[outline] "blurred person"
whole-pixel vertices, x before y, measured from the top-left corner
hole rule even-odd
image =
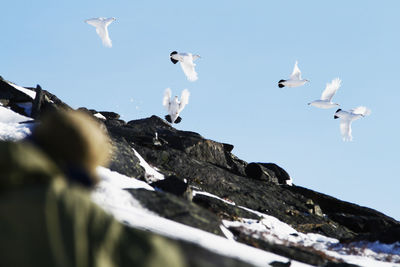
[[[185,266],[181,251],[176,243],[160,236],[128,227],[120,223],[90,200],[90,190],[98,181],[95,170],[98,165],[106,165],[109,159],[111,148],[109,137],[99,123],[89,115],[78,111],[57,111],[45,115],[42,121],[33,131],[32,136],[19,142],[0,142],[0,266],[7,266],[112,266]]]

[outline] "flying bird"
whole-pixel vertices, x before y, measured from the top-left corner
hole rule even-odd
[[[177,123],[181,122],[182,119],[179,115],[180,113],[188,103],[189,102],[189,98],[190,92],[186,89],[184,89],[181,94],[181,98],[179,102],[178,96],[175,96],[172,100],[171,97],[171,89],[167,88],[165,91],[163,99],[163,106],[167,109],[168,113],[165,117],[166,120],[171,123]]]
[[[181,67],[188,80],[193,82],[194,81],[198,80],[198,75],[195,69],[196,64],[193,61],[201,57],[198,55],[193,55],[190,53],[178,53],[177,51],[173,51],[170,55],[170,59],[174,65],[175,64],[179,62],[180,62]]]
[[[338,109],[335,113],[334,115],[334,119],[336,119],[340,118],[340,129],[342,137],[344,141],[352,141],[352,131],[351,126],[352,122],[356,120],[371,114],[371,111],[367,108],[363,106],[362,106],[355,108],[348,111],[343,111],[342,109]]]
[[[104,46],[108,47],[112,47],[112,43],[108,32],[108,27],[112,22],[116,20],[115,18],[105,18],[101,17],[99,18],[94,18],[85,20],[85,22],[95,27],[96,28],[96,32],[99,36],[101,39]]]
[[[335,103],[332,102],[332,99],[335,94],[340,87],[341,85],[341,79],[337,78],[326,84],[326,87],[321,96],[321,100],[316,100],[309,103],[307,104],[314,106],[318,108],[327,109],[337,106],[341,106],[339,104]]]
[[[288,80],[281,80],[278,82],[278,86],[279,88],[288,87],[296,87],[304,85],[306,82],[310,82],[306,79],[302,79],[300,70],[298,67],[298,61],[296,61],[295,64],[293,71]]]

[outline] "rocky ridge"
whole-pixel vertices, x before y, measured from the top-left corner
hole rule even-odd
[[[109,168],[122,174],[146,181],[158,190],[131,189],[128,191],[148,209],[166,218],[219,235],[224,236],[220,226],[224,220],[239,221],[243,218],[258,220],[262,219],[257,212],[273,216],[302,233],[315,233],[340,240],[344,244],[359,241],[377,241],[389,244],[400,241],[400,223],[393,219],[375,210],[340,200],[330,196],[296,185],[291,185],[290,175],[282,168],[274,163],[246,162],[238,158],[232,152],[234,145],[217,142],[206,138],[197,133],[177,130],[157,116],[125,122],[115,113],[82,108],[80,109],[93,115],[107,128],[112,140],[114,152]],[[35,98],[30,97],[15,88],[7,81],[0,78],[0,103],[18,113],[39,120],[43,113],[53,109],[70,109],[69,106],[47,91],[43,90],[39,85],[35,88],[25,88],[36,93]],[[316,266],[352,266],[306,246],[288,244],[278,244],[255,237],[239,227],[228,227],[238,241],[296,260]],[[147,162],[165,176],[164,180],[158,181],[145,172],[135,152],[136,150]],[[214,255],[215,262],[220,262],[222,266],[245,266],[246,264],[237,262]],[[186,245],[195,250],[194,245]],[[200,193],[207,192],[213,195]]]

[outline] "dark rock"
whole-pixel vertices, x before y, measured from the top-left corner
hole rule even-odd
[[[38,119],[44,114],[47,112],[52,112],[56,110],[61,109],[68,110],[73,108],[70,107],[59,99],[56,96],[41,88],[40,85],[37,85],[36,92],[36,96],[33,102],[31,114],[32,118]]]
[[[32,102],[33,99],[31,97],[10,85],[8,82],[3,79],[0,79],[0,99],[3,99],[13,103],[26,102]]]
[[[269,265],[273,267],[290,267],[291,265],[291,261],[286,262],[286,263],[278,261],[272,261],[274,262],[270,262]]]
[[[112,144],[113,148],[113,152],[109,166],[110,170],[118,172],[127,176],[132,177],[139,179],[145,180],[145,172],[144,168],[140,165],[140,161],[136,156],[133,150],[128,143],[123,137],[113,136],[115,137],[111,137]]]
[[[120,115],[114,112],[102,111],[98,112],[103,115],[106,119],[114,120],[118,120],[120,117]]]
[[[245,171],[247,176],[251,178],[260,180],[276,184],[286,184],[286,180],[290,180],[290,176],[287,173],[287,172],[277,165],[273,163],[251,163],[246,166],[246,167]]]
[[[307,198],[300,194],[296,194],[289,190],[291,186],[272,186],[263,182],[236,175],[224,169],[207,162],[200,161],[187,156],[187,154],[178,150],[170,149],[166,146],[158,149],[153,149],[135,144],[135,148],[145,160],[155,166],[163,172],[167,171],[169,174],[173,174],[182,179],[186,178],[191,186],[213,194],[222,198],[230,199],[238,205],[242,206],[274,216],[290,225],[298,230],[309,229],[313,232],[336,238],[347,238],[355,236],[353,232],[327,218],[310,214],[306,205]],[[320,226],[316,228],[310,228],[302,227],[305,225],[316,225]],[[286,212],[289,209],[296,211],[291,214]]]
[[[175,221],[215,234],[222,236],[223,235],[220,229],[221,222],[217,216],[211,212],[183,198],[168,193],[157,191],[152,191],[141,189],[128,189],[127,191],[131,193],[144,207],[156,213],[165,218]]]
[[[240,260],[218,254],[215,253],[198,245],[192,243],[181,241],[176,241],[180,244],[183,251],[186,262],[186,266],[195,267],[209,267],[213,266],[220,267],[250,267],[255,265],[244,262]]]
[[[389,226],[384,229],[372,232],[364,233],[360,234],[352,240],[348,240],[347,242],[359,241],[363,241],[366,240],[372,242],[379,241],[383,243],[390,244],[397,243],[395,242],[400,242],[400,228],[399,224],[394,226]]]
[[[246,163],[231,154],[233,147],[233,145],[216,142],[211,140],[205,139],[200,135],[196,133],[187,131],[179,131],[172,127],[162,119],[156,116],[152,116],[152,117],[145,119],[130,121],[127,124],[132,127],[128,130],[123,130],[119,129],[118,133],[122,135],[136,135],[132,141],[140,145],[154,145],[153,139],[156,134],[161,143],[166,145],[170,148],[182,151],[192,158],[202,161],[208,162],[226,169],[234,173],[244,175],[244,170]]]
[[[178,196],[183,196],[188,190],[188,184],[174,175],[171,175],[162,180],[157,181],[150,184],[152,187],[160,189],[163,191],[171,193]]]
[[[200,194],[195,194],[192,201],[198,205],[203,207],[217,215],[221,219],[233,221],[237,220],[241,218],[257,219],[261,219],[260,217],[253,213],[245,210],[236,206],[237,205],[232,205],[215,198]]]
[[[374,241],[378,240],[382,242],[392,241],[396,239],[387,236],[394,235],[391,237],[397,237],[398,242],[400,236],[396,229],[400,229],[400,223],[393,219],[375,210],[357,205],[355,204],[339,200],[330,196],[297,186],[294,186],[289,189],[313,200],[313,202],[318,204],[323,213],[327,215],[327,217],[339,224],[362,236],[367,233],[368,240]],[[345,238],[343,239],[349,241],[354,240],[358,240],[357,235],[356,235],[351,238]],[[387,231],[385,237],[380,235]]]
[[[328,255],[320,251],[316,250],[311,247],[306,247],[299,245],[287,244],[283,244],[283,245],[271,243],[265,240],[252,237],[252,235],[244,232],[241,228],[235,227],[230,227],[229,229],[235,236],[238,241],[263,250],[267,251],[298,261],[316,266],[323,266],[329,262],[336,263],[341,262],[335,258]]]

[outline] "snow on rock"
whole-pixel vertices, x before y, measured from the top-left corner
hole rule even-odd
[[[145,178],[147,182],[154,182],[165,179],[164,175],[159,172],[154,168],[149,165],[138,152],[134,149],[133,150],[135,154],[138,158],[140,162],[140,164],[145,170]]]
[[[394,244],[388,245],[377,242],[372,243],[368,242],[351,243],[346,245],[341,244],[337,239],[331,238],[318,234],[311,233],[305,234],[297,231],[290,226],[274,217],[244,207],[240,207],[246,210],[254,213],[261,217],[261,220],[247,219],[242,219],[239,221],[231,221],[223,220],[223,226],[229,229],[231,227],[240,229],[242,232],[255,238],[278,244],[297,246],[311,247],[328,255],[343,260],[348,263],[356,264],[362,266],[400,266],[400,257],[400,242]]]
[[[104,167],[99,166],[98,168],[97,166],[97,174],[101,180],[103,182],[107,182],[118,188],[123,189],[136,189],[141,188],[153,191],[155,189],[146,183],[137,179],[126,176],[117,172],[112,171]]]
[[[111,213],[120,212],[129,212],[133,209],[141,209],[146,212],[151,214],[153,213],[142,207],[138,201],[128,192],[123,189],[136,189],[141,188],[154,191],[154,189],[146,183],[137,179],[128,177],[117,172],[112,171],[106,168],[99,166],[96,170],[98,175],[100,179],[100,183],[96,186],[92,193],[92,200],[107,211]]]
[[[31,118],[24,116],[21,115],[5,107],[0,107],[0,122],[3,123],[18,123],[27,121],[32,120]]]
[[[196,195],[202,195],[218,199],[219,200],[231,205],[237,205],[234,202],[229,200],[223,199],[217,196],[210,193],[201,191],[193,190],[192,191],[193,198]]]
[[[32,120],[31,118],[20,115],[11,110],[4,107],[0,106],[0,140],[5,140],[16,141],[22,139],[31,134],[31,129],[34,125],[30,123],[28,124],[23,124],[19,123]]]
[[[242,206],[238,206],[231,202],[209,193],[193,190],[193,195],[199,194],[214,198],[247,211],[253,213],[262,218],[261,220],[248,219],[244,218],[238,221],[234,221],[222,220],[221,229],[225,236],[231,240],[235,238],[229,230],[230,227],[237,228],[244,233],[253,237],[277,244],[297,246],[311,247],[328,255],[346,261],[346,262],[362,266],[400,266],[400,242],[389,245],[376,242],[372,243],[368,242],[351,243],[347,245],[340,244],[337,239],[324,236],[319,234],[311,233],[306,234],[299,232],[287,224],[274,217]]]
[[[35,99],[36,96],[36,92],[32,90],[22,87],[10,82],[7,83],[12,86],[16,89],[31,97],[33,99]]]
[[[94,116],[102,120],[106,120],[106,117],[104,116],[100,113],[96,113],[92,116]]]
[[[140,204],[132,195],[122,189],[125,188],[142,188],[150,190],[155,190],[145,183],[136,179],[128,177],[103,167],[98,167],[97,172],[101,181],[92,194],[93,201],[110,213],[114,215],[115,218],[132,227],[153,232],[159,234],[175,239],[179,239],[194,243],[219,254],[243,260],[257,266],[268,266],[267,262],[277,261],[286,262],[290,259],[242,244],[233,240],[233,235],[229,234],[229,230],[222,226],[221,229],[225,228],[226,235],[231,237],[228,239],[167,219],[163,218],[144,208]],[[291,266],[297,267],[310,266],[293,260]]]

